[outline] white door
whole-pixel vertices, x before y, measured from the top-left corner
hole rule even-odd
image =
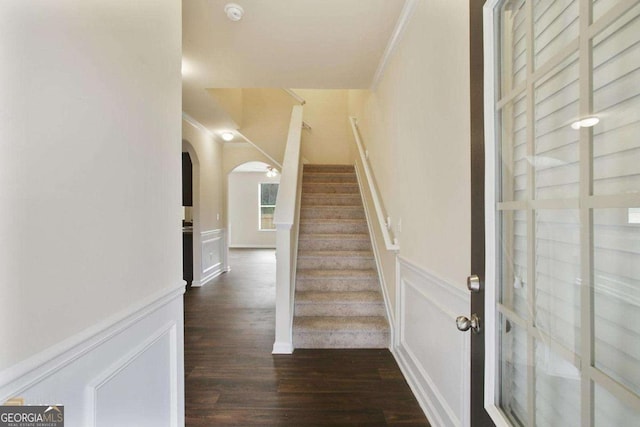
[[[487,243],[486,302],[487,321],[485,406],[496,425],[535,426],[640,426],[640,0],[493,0],[485,4],[485,75]]]

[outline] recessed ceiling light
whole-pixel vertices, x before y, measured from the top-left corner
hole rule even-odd
[[[241,20],[243,16],[244,12],[243,8],[237,4],[235,3],[229,3],[225,5],[224,9],[227,16],[230,20],[235,22]]]
[[[234,139],[234,134],[231,132],[223,132],[221,135],[222,139],[225,141],[230,141]]]
[[[599,123],[600,119],[599,118],[594,116],[595,117],[588,117],[572,123],[571,125],[572,129],[577,130],[584,127],[592,127]]]

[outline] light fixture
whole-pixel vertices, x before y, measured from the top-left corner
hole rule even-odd
[[[231,132],[223,132],[221,135],[222,139],[227,142],[233,140],[234,138],[234,134]]]
[[[224,10],[228,18],[232,21],[236,22],[241,20],[243,16],[244,12],[243,8],[237,4],[235,3],[229,3],[225,5]]]
[[[594,117],[589,117],[576,121],[571,124],[571,128],[575,130],[579,130],[581,128],[592,127],[599,123],[600,119],[598,117],[592,116]]]
[[[278,173],[277,169],[274,168],[270,166],[268,166],[267,169],[266,176],[270,178],[276,177]]]
[[[188,75],[192,74],[193,70],[193,66],[186,60],[183,57],[181,65],[181,73],[183,77]]]

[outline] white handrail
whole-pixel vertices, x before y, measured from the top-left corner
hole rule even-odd
[[[302,127],[303,108],[300,104],[293,107],[284,158],[274,217],[274,223],[276,227],[276,254],[277,258],[276,275],[276,309],[275,340],[273,348],[273,354],[291,354],[293,350],[292,334],[293,308],[295,284],[298,226],[301,183],[300,150]]]
[[[305,99],[304,99],[299,95],[291,89],[285,88],[283,88],[283,90],[297,101],[301,105],[305,105],[306,101]]]
[[[350,117],[350,122],[365,174],[368,186],[370,190],[380,228],[384,239],[386,249],[390,251],[399,251],[400,247],[396,239],[391,236],[390,226],[387,222],[382,203],[379,196],[366,154],[365,153],[357,125],[357,118],[353,117]]]

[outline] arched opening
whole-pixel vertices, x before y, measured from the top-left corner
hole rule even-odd
[[[250,161],[241,164],[232,169],[227,178],[227,220],[228,240],[230,248],[275,248],[275,226],[273,222],[273,213],[275,209],[275,200],[280,179],[279,170],[273,165],[260,161]]]
[[[197,266],[201,265],[202,252],[201,248],[200,197],[200,164],[196,151],[190,142],[182,139],[183,169],[185,166],[185,155],[187,155],[191,165],[191,171],[190,175],[191,181],[188,185],[184,180],[187,178],[183,170],[183,193],[190,190],[190,197],[183,196],[183,278],[187,283],[187,289],[193,284],[199,285],[201,282],[201,269]]]

